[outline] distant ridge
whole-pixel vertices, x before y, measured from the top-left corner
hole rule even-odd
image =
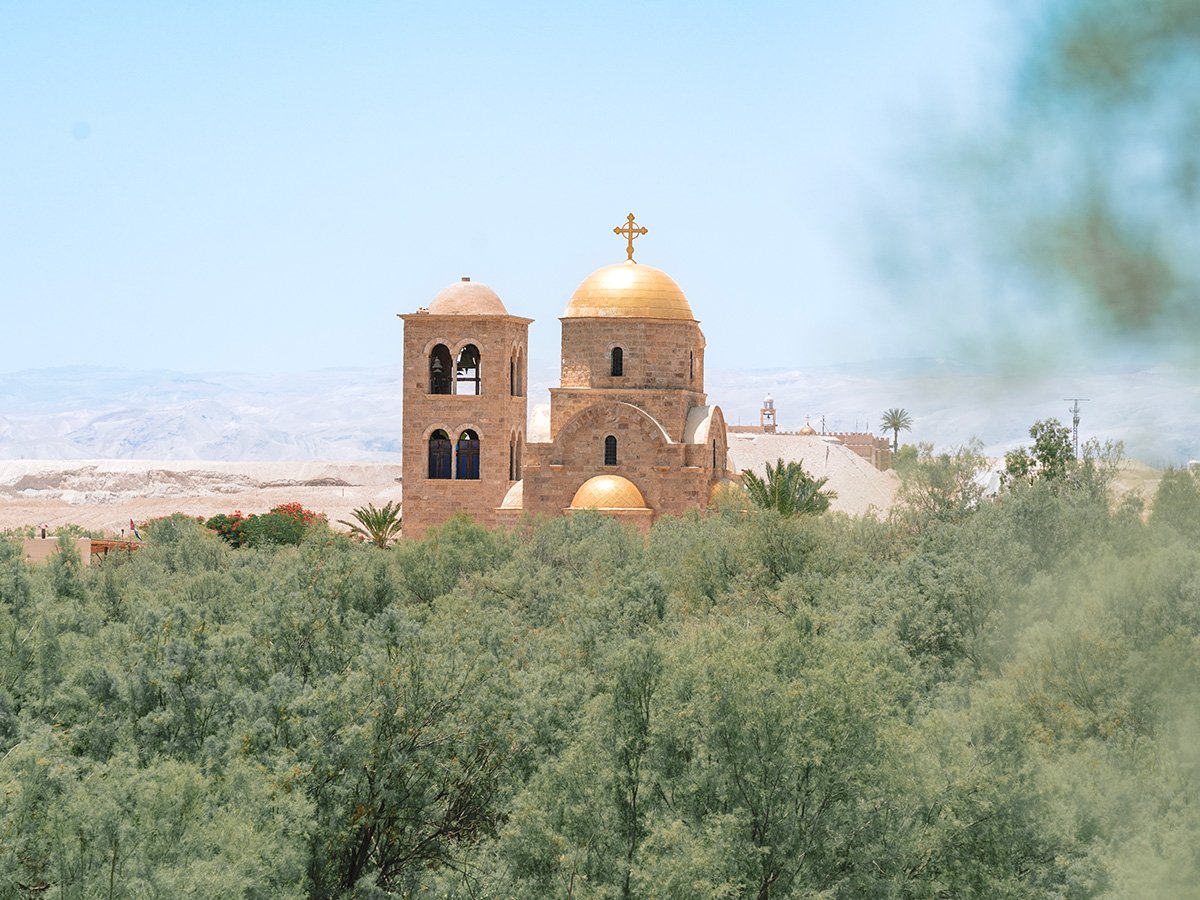
[[[398,462],[401,452],[400,368],[338,368],[281,374],[222,372],[192,373],[107,367],[61,367],[0,374],[0,459],[136,459],[258,461],[301,460]],[[1026,441],[1029,424],[1043,417],[1069,418],[1064,396],[1091,397],[1083,409],[1082,436],[1125,440],[1128,453],[1154,465],[1181,465],[1200,456],[1200,384],[1193,374],[1168,367],[1119,367],[1080,375],[1013,381],[982,372],[956,360],[917,358],[829,366],[707,371],[709,401],[721,405],[730,424],[756,424],[762,398],[769,392],[775,398],[781,430],[796,430],[808,420],[819,429],[823,415],[829,431],[877,430],[881,412],[894,405],[906,408],[914,418],[914,431],[902,434],[901,441],[929,441],[941,447],[957,446],[977,436],[992,455]],[[534,360],[531,365],[530,413],[536,423],[558,374],[555,364]]]

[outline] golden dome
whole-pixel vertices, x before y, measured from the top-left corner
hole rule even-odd
[[[817,434],[816,430],[806,420],[806,424],[797,432],[801,435],[809,436]]]
[[[620,476],[610,475],[601,475],[589,479],[580,486],[571,503],[571,509],[646,509],[646,503],[639,489],[630,481]]]
[[[437,294],[429,306],[429,314],[434,315],[508,315],[507,311],[497,294],[484,284],[464,279],[450,285]]]
[[[563,317],[637,317],[694,320],[692,311],[685,295],[675,281],[663,271],[649,266],[628,261],[600,268],[587,277],[573,293]]]
[[[506,493],[499,508],[502,509],[523,509],[523,480],[517,480],[509,489]]]

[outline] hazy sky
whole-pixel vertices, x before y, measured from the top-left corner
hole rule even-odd
[[[512,312],[533,317],[533,356],[557,359],[558,317],[575,286],[594,268],[623,259],[623,246],[611,232],[631,210],[651,232],[639,241],[638,260],[666,269],[685,289],[709,339],[709,366],[737,368],[819,364],[931,353],[874,277],[872,210],[906,189],[903,156],[931,128],[969,119],[989,93],[988,70],[1001,55],[1003,20],[985,0],[894,2],[444,4],[440,3],[9,3],[0,4],[0,286],[6,333],[0,371],[78,363],[184,369],[280,370],[381,363],[400,356],[401,326],[394,313],[412,311],[463,274],[493,286]]]

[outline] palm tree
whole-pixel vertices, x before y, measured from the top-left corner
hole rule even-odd
[[[751,470],[743,470],[742,477],[749,497],[758,507],[775,510],[785,517],[800,514],[817,514],[829,508],[830,501],[836,498],[836,492],[822,489],[828,478],[814,478],[804,471],[802,464],[798,461],[785,462],[781,457],[775,465],[767,463],[765,478],[761,478]]]
[[[882,416],[881,431],[893,431],[893,453],[898,452],[898,436],[900,431],[910,431],[913,423],[912,418],[904,408],[892,408],[885,411]]]
[[[348,526],[352,532],[375,544],[378,548],[386,548],[389,542],[400,533],[402,525],[401,512],[401,504],[390,500],[384,507],[377,509],[371,503],[365,508],[355,508],[352,514],[357,523],[344,520],[338,520],[340,524]]]

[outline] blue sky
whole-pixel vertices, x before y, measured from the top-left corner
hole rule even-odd
[[[593,269],[624,258],[612,229],[632,210],[651,232],[639,241],[638,260],[667,270],[686,291],[709,339],[708,365],[727,369],[811,365],[941,353],[936,341],[874,275],[876,209],[900,206],[914,176],[904,158],[933,133],[968,123],[993,101],[1006,56],[1005,17],[986,0],[829,3],[456,4],[360,3],[62,3],[9,1],[0,6],[0,295],[6,333],[0,371],[75,364],[203,370],[281,371],[399,361],[402,313],[423,305],[444,285],[466,274],[495,288],[512,312],[534,317],[532,354],[556,361],[559,316],[574,287]]]

